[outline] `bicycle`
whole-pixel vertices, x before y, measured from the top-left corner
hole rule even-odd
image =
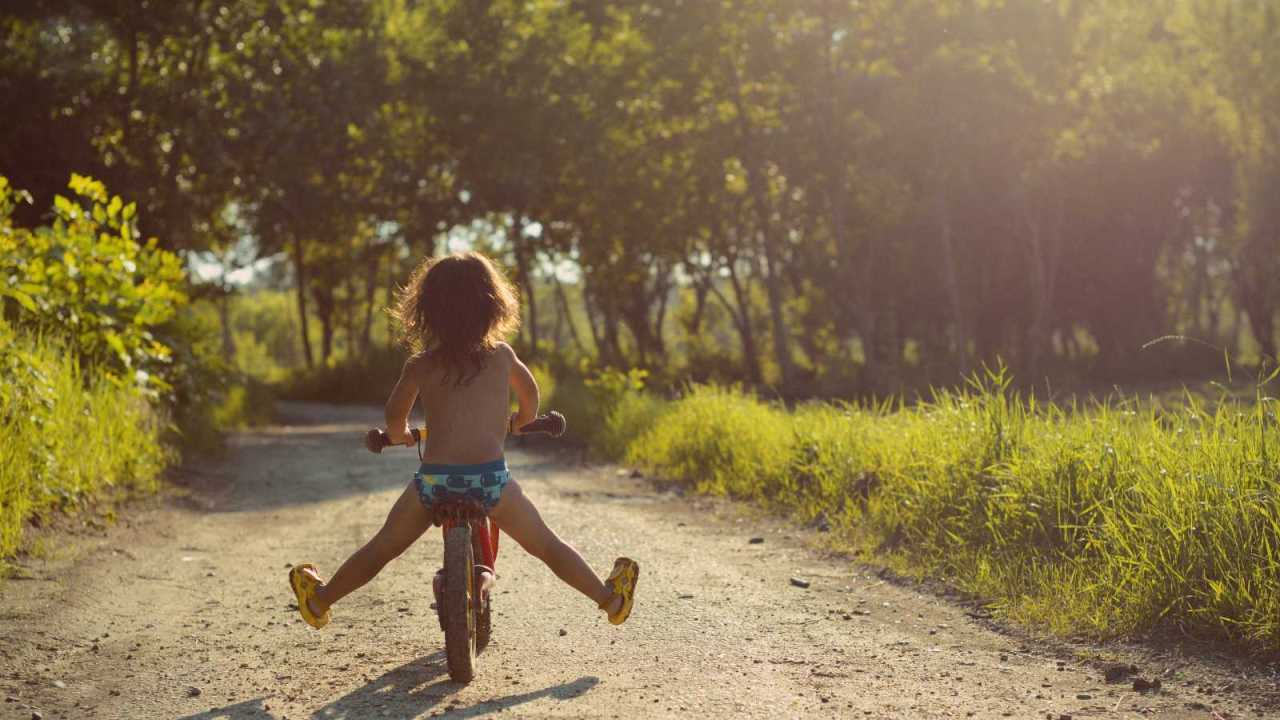
[[[469,683],[475,676],[476,658],[488,645],[492,630],[491,589],[494,582],[499,533],[496,524],[488,517],[480,501],[464,498],[437,501],[432,507],[432,526],[441,525],[444,539],[444,564],[433,580],[436,611],[444,634],[448,671],[452,680],[459,683]],[[568,424],[562,414],[552,411],[521,427],[521,435],[543,434],[559,438]],[[369,451],[379,453],[391,445],[390,438],[381,429],[370,429],[364,442]],[[421,444],[426,435],[426,428],[413,428],[411,433],[421,455]]]

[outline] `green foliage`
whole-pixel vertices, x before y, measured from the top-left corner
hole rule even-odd
[[[87,381],[75,353],[68,352],[63,340],[38,338],[17,330],[0,318],[0,369],[7,381],[0,385],[0,518],[0,558],[7,557],[20,547],[22,524],[30,517],[53,509],[70,510],[108,489],[127,492],[151,492],[157,487],[161,471],[173,458],[160,440],[166,422],[158,410],[132,388],[97,376]]]
[[[82,364],[101,366],[111,379],[157,394],[171,389],[166,380],[174,349],[157,335],[186,303],[185,278],[178,256],[158,248],[155,240],[139,241],[134,205],[108,193],[100,182],[75,174],[69,184],[76,200],[55,196],[52,224],[31,230],[15,226],[10,216],[20,195],[0,176],[0,276],[8,280],[0,289],[3,315],[39,334],[60,336]]]
[[[548,369],[542,371],[551,379],[546,386],[538,375],[542,397],[541,404],[544,409],[554,409],[564,414],[568,420],[568,437],[608,456],[616,449],[622,447],[615,420],[620,410],[629,418],[637,413],[644,414],[657,403],[644,393],[647,371],[636,369],[626,372],[608,368],[595,368],[586,360],[574,366],[557,359]]]
[[[631,414],[620,434],[630,439],[625,459],[706,492],[747,498],[807,521],[821,517],[852,544],[899,568],[940,577],[989,599],[1012,618],[1071,634],[1135,636],[1170,625],[1188,633],[1233,640],[1251,648],[1275,650],[1280,639],[1280,519],[1280,431],[1275,400],[1260,393],[1251,404],[1226,398],[1210,407],[1192,395],[1176,408],[1160,410],[1124,400],[1084,409],[1065,409],[1013,394],[1003,373],[994,373],[959,391],[940,392],[930,401],[907,407],[859,407],[812,404],[788,412],[737,390],[698,385],[656,414]]]
[[[222,430],[269,414],[270,397],[259,385],[232,386],[233,376],[220,364],[210,327],[188,309],[186,276],[176,255],[158,248],[155,241],[139,242],[134,206],[108,194],[101,183],[75,174],[70,184],[77,200],[56,197],[51,224],[30,229],[18,226],[11,218],[18,202],[30,200],[0,176],[0,305],[0,369],[8,380],[0,388],[0,541],[0,558],[17,549],[23,521],[50,508],[70,509],[108,490],[154,491],[161,470],[176,458],[168,441],[179,433],[188,448],[210,449],[219,445]]]

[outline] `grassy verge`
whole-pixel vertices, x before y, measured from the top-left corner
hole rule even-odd
[[[154,408],[131,387],[111,382],[103,376],[83,376],[77,362],[57,343],[15,333],[0,321],[0,344],[7,345],[0,357],[7,383],[0,391],[3,408],[0,412],[0,558],[8,557],[19,549],[23,525],[28,519],[52,511],[76,508],[93,495],[111,488],[127,491],[149,492],[157,489],[161,472],[174,455],[159,441],[166,424]]]
[[[1161,410],[1124,402],[1066,409],[1015,396],[998,376],[964,391],[940,393],[930,402],[908,407],[864,408],[819,403],[788,411],[732,389],[696,386],[675,401],[658,401],[633,392],[620,395],[592,440],[622,459],[705,492],[750,500],[805,521],[823,517],[851,546],[896,569],[939,578],[992,601],[1008,618],[1063,633],[1096,637],[1131,636],[1171,628],[1265,652],[1280,649],[1280,436],[1274,399],[1204,405],[1189,397],[1179,408]]]

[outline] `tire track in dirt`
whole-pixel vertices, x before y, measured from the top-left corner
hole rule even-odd
[[[229,718],[606,717],[800,717],[812,715],[887,718],[1259,717],[1272,684],[1241,693],[1225,670],[1174,659],[1143,671],[1163,671],[1163,690],[1147,694],[1104,681],[1101,670],[1051,646],[992,630],[961,607],[878,576],[872,569],[814,552],[797,530],[722,503],[681,497],[606,467],[577,467],[513,448],[508,458],[514,472],[552,526],[602,571],[621,553],[642,563],[637,609],[625,626],[611,627],[592,606],[506,538],[499,555],[494,641],[480,659],[477,681],[463,688],[448,681],[428,583],[441,558],[439,530],[430,532],[370,584],[335,608],[333,624],[317,633],[299,621],[286,580],[287,562],[315,561],[326,574],[375,531],[415,467],[412,452],[365,453],[360,435],[380,419],[374,410],[291,405],[292,424],[236,435],[224,461],[190,470],[216,488],[142,512],[128,528],[113,529],[71,558],[29,563],[34,578],[0,585],[0,718]],[[1231,681],[1236,693],[1205,695]],[[1131,661],[1112,648],[1091,652]],[[789,582],[796,575],[811,581],[807,590]]]

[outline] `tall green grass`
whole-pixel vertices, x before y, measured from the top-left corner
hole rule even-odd
[[[699,386],[671,402],[652,401],[643,414],[626,410],[628,399],[615,404],[615,436],[630,438],[621,457],[652,472],[689,483],[701,491],[751,500],[806,521],[822,516],[845,541],[893,567],[936,577],[990,600],[1010,618],[1068,634],[1130,636],[1169,630],[1235,642],[1255,650],[1280,650],[1280,433],[1274,400],[1259,395],[1253,403],[1228,400],[1208,406],[1190,395],[1180,408],[1159,409],[1124,400],[1068,409],[1017,396],[998,374],[961,391],[938,392],[932,401],[910,406],[858,407],[816,403],[789,411],[733,389]]]
[[[91,496],[111,488],[132,491],[154,491],[158,486],[160,473],[172,457],[159,440],[165,424],[153,408],[133,387],[108,380],[104,374],[82,373],[77,361],[57,342],[38,339],[15,332],[0,320],[0,366],[6,377],[0,392],[0,558],[11,556],[20,547],[23,525],[28,519],[54,509],[72,509]]]

